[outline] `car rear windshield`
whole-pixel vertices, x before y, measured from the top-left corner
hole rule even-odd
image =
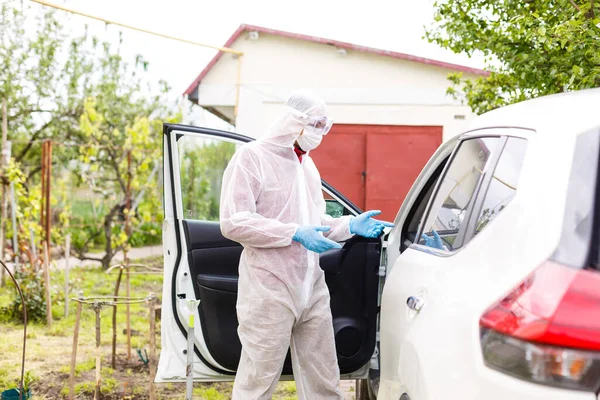
[[[600,269],[600,248],[599,244],[600,238],[600,175],[598,171],[600,156],[600,127],[580,135],[577,139],[573,159],[567,195],[567,204],[565,209],[561,239],[553,258],[557,262],[577,268],[589,268]]]
[[[600,270],[600,172],[598,172],[600,161],[600,150],[599,148],[598,157],[598,162],[596,166],[597,173],[596,186],[596,193],[594,207],[594,222],[591,249],[592,247],[591,255],[590,266],[596,270]]]

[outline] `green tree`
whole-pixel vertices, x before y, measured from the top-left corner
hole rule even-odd
[[[25,172],[26,184],[40,171],[41,139],[59,139],[67,133],[77,130],[79,118],[83,110],[83,101],[81,93],[93,72],[93,65],[81,46],[86,36],[69,41],[54,12],[46,11],[34,20],[26,15],[31,8],[22,13],[20,2],[8,1],[2,4],[0,10],[0,62],[2,66],[0,78],[0,99],[6,99],[8,107],[8,128],[9,140],[13,141],[12,154],[15,160]],[[54,161],[59,164],[70,156],[68,149],[58,147],[54,152]],[[33,21],[34,29],[26,30],[25,26],[30,26]]]
[[[219,221],[219,207],[222,179],[222,175],[235,151],[236,147],[234,142],[195,140],[191,143],[186,143],[180,148],[181,180],[183,207],[187,218],[214,221]]]
[[[0,98],[7,98],[9,139],[13,142],[13,161],[3,180],[15,182],[19,212],[18,224],[35,231],[39,216],[41,141],[50,138],[55,144],[53,151],[53,206],[58,212],[54,212],[53,243],[60,243],[69,219],[69,207],[74,197],[65,181],[71,180],[87,187],[100,203],[93,218],[87,217],[82,225],[71,224],[74,249],[81,259],[88,258],[88,251],[100,244],[104,247],[104,255],[92,258],[108,266],[116,252],[136,241],[140,242],[151,236],[160,239],[161,194],[158,188],[163,121],[178,122],[180,115],[169,110],[164,96],[168,90],[166,83],[159,82],[158,94],[154,95],[144,74],[149,66],[140,55],[129,66],[119,53],[119,44],[112,46],[86,34],[75,37],[63,27],[56,12],[27,3],[23,12],[21,2],[8,0],[0,5]],[[129,173],[133,212],[126,209],[126,197]],[[132,219],[131,230],[127,235],[123,226],[127,214]],[[21,228],[20,242],[29,244],[29,232]],[[131,156],[130,169],[127,162],[129,152]]]
[[[490,74],[472,81],[465,81],[461,74],[453,74],[449,77],[453,85],[448,92],[464,99],[477,114],[509,104],[543,95],[600,86],[600,10],[598,2],[590,0],[437,0],[435,4],[435,23],[427,29],[426,36],[428,40],[456,53],[472,54],[483,54]]]
[[[83,92],[93,73],[93,64],[81,45],[86,40],[85,36],[69,40],[55,13],[47,10],[40,14],[36,13],[37,6],[26,5],[24,11],[19,1],[5,1],[0,6],[0,98],[7,100],[8,138],[12,143],[12,163],[4,172],[2,182],[8,186],[9,181],[14,182],[18,207],[19,243],[28,248],[32,231],[39,240],[41,232],[39,228],[40,197],[41,141],[49,138],[61,144],[65,136],[78,130],[79,117],[83,111]],[[72,147],[56,146],[53,153],[53,167],[56,172],[74,155]],[[60,243],[62,239],[61,228],[52,230],[53,243]],[[12,238],[12,230],[8,220],[8,236]],[[54,214],[60,220],[63,209]]]
[[[80,258],[100,261],[106,269],[116,253],[129,247],[132,236],[136,233],[159,236],[162,211],[160,205],[161,193],[158,186],[158,173],[162,151],[162,122],[179,122],[181,115],[171,113],[166,106],[166,100],[162,97],[169,89],[165,82],[161,82],[161,93],[154,96],[145,93],[142,76],[148,64],[139,56],[133,67],[127,65],[119,53],[112,50],[110,45],[93,43],[101,48],[101,54],[96,70],[97,80],[89,85],[78,131],[68,137],[69,141],[78,145],[79,153],[78,176],[93,192],[101,195],[107,207],[101,221],[85,221],[91,226],[78,240],[76,248]],[[90,245],[99,236],[103,236],[104,255],[100,257],[86,255]],[[126,231],[124,221],[130,219],[130,232]],[[131,200],[131,210],[126,209],[128,193]]]

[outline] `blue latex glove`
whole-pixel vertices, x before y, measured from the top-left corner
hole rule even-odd
[[[358,216],[350,220],[349,227],[350,233],[359,235],[368,238],[375,238],[381,235],[385,227],[393,227],[394,225],[388,222],[386,222],[377,220],[370,218],[381,213],[379,210],[372,210],[361,214]]]
[[[426,246],[439,249],[442,250],[446,250],[446,247],[445,247],[441,238],[438,233],[434,230],[432,232],[432,237],[429,236],[423,233],[421,237],[423,241],[424,240]]]
[[[302,245],[307,249],[314,252],[319,253],[335,248],[341,248],[341,245],[331,240],[324,237],[321,232],[325,232],[330,230],[330,227],[326,226],[300,226],[297,230],[292,239]]]

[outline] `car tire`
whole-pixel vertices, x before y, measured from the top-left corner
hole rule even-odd
[[[356,380],[356,384],[355,387],[356,391],[356,395],[355,400],[376,400],[376,396],[371,389],[369,382],[369,379],[362,379],[360,380]]]

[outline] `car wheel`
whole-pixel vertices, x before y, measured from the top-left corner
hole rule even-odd
[[[369,383],[369,379],[362,379],[360,380],[356,380],[356,386],[355,384],[356,392],[356,400],[376,400],[376,395],[371,389]]]

